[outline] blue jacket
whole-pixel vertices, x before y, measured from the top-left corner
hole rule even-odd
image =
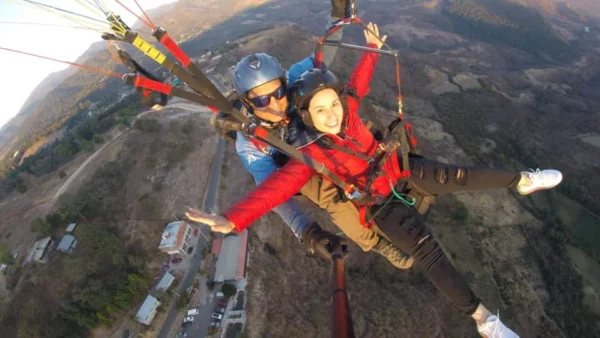
[[[246,169],[253,177],[257,185],[263,181],[278,169],[278,167],[273,157],[277,151],[269,146],[259,149],[247,138],[241,132],[237,132],[236,145],[236,150]],[[292,197],[289,200],[273,209],[291,229],[298,239],[302,240],[302,233],[305,227],[311,222],[309,218],[301,209],[297,202]],[[287,83],[291,85],[300,77],[302,73],[315,67],[314,54],[292,65],[287,74]],[[324,64],[327,65],[333,60],[337,51],[337,48],[324,49]],[[343,30],[339,30],[331,36],[329,40],[341,40]]]

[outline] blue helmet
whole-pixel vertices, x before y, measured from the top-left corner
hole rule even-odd
[[[239,98],[244,98],[250,90],[275,79],[280,79],[285,85],[286,81],[286,72],[278,61],[273,57],[264,53],[255,53],[247,56],[240,60],[235,67],[232,78],[233,86]]]

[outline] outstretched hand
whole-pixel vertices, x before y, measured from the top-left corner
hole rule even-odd
[[[367,24],[368,30],[364,30],[365,39],[367,44],[375,44],[379,50],[382,47],[387,38],[387,34],[380,38],[378,26],[375,24],[371,23]]]
[[[189,208],[187,212],[186,211],[186,216],[192,221],[205,224],[210,226],[212,232],[218,232],[226,234],[231,232],[235,229],[235,225],[231,221],[226,218],[222,216],[212,215],[194,208]]]

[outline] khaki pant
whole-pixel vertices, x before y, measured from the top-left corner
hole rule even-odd
[[[334,224],[339,228],[364,251],[369,251],[379,242],[379,235],[372,230],[365,228],[360,222],[359,212],[355,206],[350,202],[336,201],[338,195],[338,191],[335,185],[317,175],[313,175],[309,181],[301,188],[301,193],[319,207],[326,210],[330,215]]]

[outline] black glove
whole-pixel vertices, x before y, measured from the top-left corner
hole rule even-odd
[[[347,240],[322,229],[318,224],[313,222],[305,228],[302,234],[302,239],[304,244],[309,252],[317,254],[326,260],[331,260],[331,254],[340,248],[344,258],[347,254]]]
[[[341,19],[349,18],[356,13],[356,5],[354,0],[331,0],[332,9],[331,13],[331,17]],[[354,7],[351,6],[354,4]]]

